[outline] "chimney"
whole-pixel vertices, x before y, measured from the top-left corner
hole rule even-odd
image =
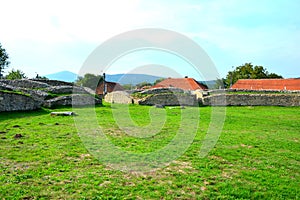
[[[106,79],[106,75],[107,74],[103,73],[103,85],[104,83],[103,88],[103,95],[106,95],[107,93],[107,88]]]

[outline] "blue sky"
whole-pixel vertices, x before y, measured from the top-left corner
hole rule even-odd
[[[248,0],[232,0],[162,1],[156,0],[148,1],[144,0],[112,1],[89,0],[83,1],[61,1],[15,0],[1,1],[1,10],[0,15],[1,19],[0,42],[10,55],[10,69],[21,69],[30,77],[35,76],[36,71],[40,76],[66,70],[78,73],[87,57],[103,42],[118,34],[135,29],[144,28],[162,28],[178,32],[185,35],[196,42],[204,49],[215,64],[222,78],[233,67],[249,62],[266,67],[268,71],[280,74],[287,78],[294,77],[300,77],[300,28],[300,19],[299,15],[300,5],[299,0],[266,0],[262,1]],[[159,52],[144,51],[122,58],[114,63],[106,72],[111,73],[142,72],[137,69],[141,66],[154,64],[167,66],[182,76],[186,75],[200,79],[188,64],[178,58]],[[156,68],[152,74],[162,74]],[[151,73],[151,69],[145,71]]]

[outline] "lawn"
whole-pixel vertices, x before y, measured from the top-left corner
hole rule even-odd
[[[166,166],[150,172],[122,171],[102,160],[97,153],[89,151],[82,137],[82,133],[78,133],[75,122],[80,116],[71,117],[55,116],[50,116],[51,109],[27,112],[0,113],[0,199],[172,199],[298,199],[300,195],[300,107],[227,107],[225,123],[218,142],[205,158],[199,157],[201,146],[209,126],[212,107],[200,107],[200,117],[198,129],[192,143],[184,153]],[[140,134],[148,134],[147,137],[139,137],[139,132],[134,132],[138,135],[129,135],[120,129],[127,121],[116,124],[113,112],[120,108],[106,104],[95,109],[98,122],[106,137],[123,152],[150,153],[163,148],[170,143],[180,128],[180,121],[183,114],[181,109],[177,108],[154,109],[148,106],[130,105],[129,110],[131,119],[138,125],[148,125],[150,120],[149,110],[155,115],[166,114],[164,123],[157,122],[161,127],[156,135],[151,134],[151,127]],[[183,112],[190,113],[197,113],[198,108],[189,107]],[[80,115],[84,115],[84,111],[93,111],[93,108],[78,108]],[[183,116],[189,120],[195,123],[195,115],[190,114]],[[73,108],[65,107],[54,111],[69,111]],[[190,132],[189,128],[184,125],[183,130]],[[103,142],[95,139],[95,143]]]

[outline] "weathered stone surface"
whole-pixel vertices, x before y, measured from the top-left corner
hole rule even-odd
[[[87,92],[85,93],[93,94],[91,95],[96,95],[96,91],[91,89],[92,88],[84,87],[80,87],[82,88]]]
[[[138,101],[138,104],[143,105],[153,105],[160,104],[166,106],[194,106],[198,105],[198,102],[195,95],[191,95],[174,93],[164,93],[160,94],[157,94],[145,97],[145,98]]]
[[[27,94],[28,94],[34,99],[38,101],[43,101],[48,97],[48,93],[44,92],[46,91],[38,90],[22,89],[21,91]]]
[[[40,79],[29,79],[33,81],[49,84],[47,85],[52,86],[72,86],[75,84],[68,82],[60,81],[56,80],[52,80]]]
[[[300,94],[225,94],[221,94],[217,95],[213,95],[205,97],[201,100],[202,105],[206,105],[237,106],[300,106]]]
[[[104,100],[107,102],[112,103],[129,104],[132,104],[133,102],[133,100],[127,92],[123,91],[116,91],[115,92],[107,93],[109,94],[105,95],[105,96]]]
[[[48,95],[49,94],[42,90],[38,90],[30,89],[22,87],[18,87],[6,84],[2,82],[0,82],[0,90],[12,91],[16,91],[24,93],[26,95],[30,95],[32,98],[37,100],[38,101],[43,101]]]
[[[87,105],[102,104],[101,99],[96,99],[94,95],[95,92],[87,88],[74,86],[73,84],[63,82],[59,81],[43,80],[47,83],[30,80],[0,80],[1,100],[0,112],[3,111],[32,110],[37,109],[44,105],[48,107],[53,107],[61,105]],[[54,98],[49,93],[56,94],[54,95],[68,94],[65,96],[61,96]],[[56,85],[58,84],[65,84],[63,85]]]
[[[85,88],[74,86],[52,86],[50,87],[45,89],[45,91],[50,92],[54,94],[73,94],[71,93],[80,94],[88,94],[88,93]]]
[[[16,80],[8,80],[2,79],[4,80],[0,80],[0,82],[4,83],[8,85],[10,85],[14,87],[16,87],[32,89],[35,88],[33,89],[45,88],[49,87],[49,85],[45,83],[35,81],[26,79]]]
[[[39,101],[29,96],[15,93],[11,93],[5,92],[0,91],[0,112],[7,111],[17,111],[34,110],[40,108],[42,104],[42,101]]]
[[[102,104],[101,99],[96,99],[94,96],[81,94],[71,94],[73,95],[62,96],[51,99],[44,102],[43,106],[45,107],[52,108],[58,106],[72,106],[70,105],[76,106],[93,105],[98,104]]]
[[[144,94],[154,94],[169,93],[180,93],[191,94],[191,92],[186,90],[185,90],[178,88],[171,87],[167,88],[156,88],[142,91],[142,92],[139,93]]]
[[[77,114],[73,112],[65,111],[67,112],[51,112],[50,115],[53,116],[74,116]]]
[[[0,80],[0,90],[7,90],[12,91],[16,88],[12,86],[5,83]]]
[[[250,106],[300,106],[300,93],[299,91],[287,93],[283,91],[277,94],[272,93],[250,94],[236,94],[232,93],[226,94],[224,90],[209,91],[210,96],[206,96],[202,94],[193,93],[176,88],[156,88],[158,89],[148,90],[141,92],[141,96],[147,96],[142,99],[133,99],[128,93],[119,91],[106,95],[105,100],[112,103],[124,103],[128,104],[135,103],[143,105],[149,105],[176,106],[180,105],[197,106],[198,104],[206,105],[229,106],[237,106],[241,105]],[[102,104],[101,99],[96,99],[94,95],[96,92],[88,88],[78,87],[70,83],[66,83],[65,85],[55,85],[62,83],[59,81],[53,81],[39,82],[35,80],[0,80],[0,112],[6,111],[31,110],[38,109],[43,105],[51,108],[60,105],[76,105],[80,106],[85,105],[89,105]],[[58,94],[56,95],[66,94],[65,96],[61,96],[51,99],[53,97],[47,93]]]

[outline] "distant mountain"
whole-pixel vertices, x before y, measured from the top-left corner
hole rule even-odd
[[[152,83],[152,84],[158,79],[164,78],[162,77],[144,74],[107,74],[106,77],[106,81],[112,82],[116,82],[122,85],[126,84],[130,84],[135,85],[144,82]],[[77,78],[77,74],[74,73],[69,71],[63,71],[52,74],[46,75],[44,76],[46,77],[53,80],[57,80],[69,82],[75,82]],[[216,82],[213,80],[209,81],[197,81],[206,84],[210,88],[214,86]]]
[[[75,81],[77,78],[77,74],[74,73],[69,71],[62,71],[60,72],[55,73],[47,75],[44,76],[48,78],[49,79],[54,80],[58,80],[68,82],[75,82]]]
[[[165,78],[163,77],[155,76],[151,75],[143,74],[112,74],[114,75],[107,74],[106,76],[106,80],[112,82],[117,82],[121,84],[122,85],[126,84],[130,84],[135,85],[142,82],[148,82],[153,84],[157,79]],[[210,80],[206,81],[197,81],[204,84],[205,84],[210,88],[214,88],[216,83],[216,80]]]
[[[158,79],[163,78],[161,77],[151,75],[141,74],[111,74],[113,75],[107,74],[106,76],[106,80],[110,82],[117,82],[121,84],[122,85],[126,84],[130,84],[135,85],[139,83],[146,82],[153,83]]]
[[[106,80],[110,82],[116,82],[122,84],[120,85],[129,84],[135,85],[139,83],[146,82],[153,83],[158,79],[163,78],[161,77],[143,74],[107,74],[106,76]],[[48,79],[64,81],[69,82],[75,82],[77,78],[77,74],[74,73],[69,71],[60,71],[62,72],[52,73],[54,74],[45,75]]]

